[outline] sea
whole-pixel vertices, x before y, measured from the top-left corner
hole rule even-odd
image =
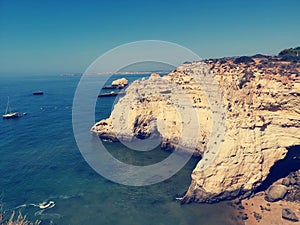
[[[0,119],[0,198],[2,209],[7,220],[12,211],[20,212],[32,221],[40,220],[42,225],[204,225],[233,225],[243,224],[237,211],[228,201],[215,204],[182,204],[175,198],[183,196],[191,181],[191,173],[200,158],[193,158],[176,174],[169,179],[157,184],[141,187],[135,187],[118,184],[106,179],[94,171],[83,158],[76,144],[72,127],[72,106],[74,94],[81,76],[42,75],[34,76],[2,76],[0,83],[0,111],[5,112],[8,95],[10,99],[12,110],[28,114],[16,119]],[[131,151],[118,142],[106,142],[105,144],[113,155],[123,161],[132,163],[141,162],[148,164],[165,158],[171,153],[161,150],[159,146],[155,151],[150,151],[145,155]],[[98,98],[95,113],[96,121],[109,116],[115,101],[114,96],[104,98]],[[149,76],[148,74],[117,74],[110,77],[108,84],[114,79],[125,77],[131,82]],[[45,95],[33,95],[33,91],[43,91]],[[54,202],[48,207],[44,208],[39,206],[46,206],[50,201]]]

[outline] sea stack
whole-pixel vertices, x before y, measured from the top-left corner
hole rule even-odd
[[[125,78],[121,78],[116,80],[115,80],[112,82],[112,86],[114,86],[121,87],[119,86],[123,87],[128,85],[128,80]]]

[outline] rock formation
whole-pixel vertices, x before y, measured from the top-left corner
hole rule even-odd
[[[128,80],[125,78],[122,78],[115,80],[112,82],[112,86],[124,86],[128,85]]]
[[[205,61],[208,67],[207,73],[213,74],[218,86],[208,81],[204,86],[199,84],[195,78],[204,75],[199,73],[199,68],[203,68],[203,62],[186,63],[164,77],[153,75],[148,80],[134,81],[126,90],[126,94],[115,106],[110,117],[97,123],[92,127],[91,132],[102,138],[132,140],[135,136],[141,139],[161,134],[162,140],[162,147],[169,149],[180,147],[182,150],[196,148],[195,155],[206,155],[210,149],[208,145],[211,134],[216,133],[214,123],[214,114],[224,116],[223,124],[219,120],[219,127],[224,126],[225,136],[214,143],[220,147],[211,164],[203,170],[203,158],[198,164],[192,173],[192,182],[182,201],[213,202],[236,197],[248,197],[265,180],[272,166],[279,160],[283,159],[287,152],[287,147],[300,145],[300,76],[300,63],[276,61],[271,58],[258,57],[252,60],[236,60],[231,58]],[[190,121],[185,121],[180,117],[179,108],[197,111],[199,121],[189,132],[200,127],[197,138],[189,139],[188,135],[182,138],[181,129]],[[210,95],[214,95],[217,89],[221,91],[223,104],[211,101]],[[177,93],[181,93],[182,97],[174,98]],[[179,101],[185,97],[190,100]],[[212,107],[216,103],[217,109]],[[225,109],[224,115],[221,109]],[[185,92],[176,92],[180,90]]]
[[[284,208],[282,211],[282,218],[288,220],[295,222],[298,222],[299,220],[296,215],[292,210],[288,208]]]
[[[286,186],[282,185],[273,185],[275,186],[271,186],[268,191],[267,195],[265,197],[266,200],[270,202],[274,202],[280,200],[284,198],[288,190]]]

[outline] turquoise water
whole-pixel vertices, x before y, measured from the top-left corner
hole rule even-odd
[[[0,184],[4,209],[7,213],[16,208],[33,220],[38,219],[42,220],[42,225],[51,224],[91,225],[96,224],[119,225],[140,225],[145,224],[174,225],[197,224],[202,225],[239,224],[235,210],[225,202],[212,205],[196,204],[182,205],[174,199],[186,191],[190,181],[190,174],[199,159],[193,159],[178,173],[170,179],[155,185],[144,187],[129,187],[110,182],[93,171],[83,159],[76,145],[72,131],[72,103],[75,90],[80,77],[52,76],[34,77],[2,77],[0,84],[0,108],[4,113],[8,95],[10,96],[12,109],[22,113],[27,112],[27,116],[12,120],[0,120]],[[146,158],[132,151],[126,151],[126,148],[119,143],[112,143],[105,143],[114,155],[124,161],[132,163],[142,163],[146,164],[156,162],[168,156],[166,152],[159,150],[148,152]],[[113,102],[113,98],[106,98],[98,102],[96,109],[96,120],[109,116]],[[29,204],[37,204],[45,201],[55,201],[55,207],[44,210]],[[31,92],[41,90],[45,92],[44,96],[33,96]],[[128,77],[131,81],[137,78],[136,74]]]

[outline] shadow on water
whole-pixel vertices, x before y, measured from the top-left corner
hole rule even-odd
[[[272,184],[278,180],[287,176],[292,172],[294,172],[300,169],[300,147],[299,145],[297,146],[293,146],[288,148],[287,147],[288,151],[284,159],[278,161],[271,167],[270,172],[265,181],[262,182],[261,186],[258,187],[255,192],[257,193],[258,192],[267,190]]]

